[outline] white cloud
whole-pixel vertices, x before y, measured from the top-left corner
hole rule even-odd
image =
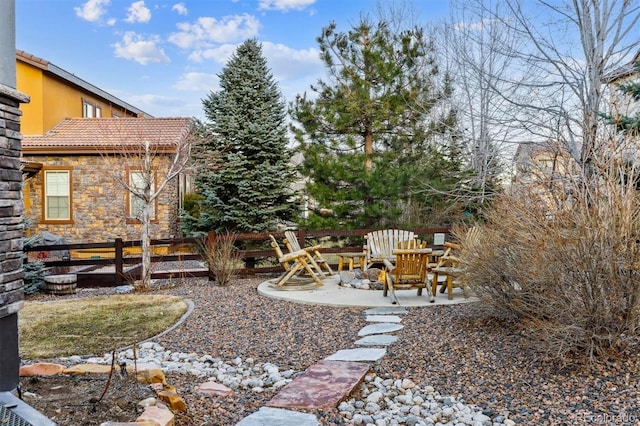
[[[269,42],[262,42],[262,49],[269,67],[272,71],[276,80],[280,81],[295,80],[310,75],[315,75],[322,71],[324,65],[319,57],[319,51],[315,48],[296,50],[282,44],[276,44]]]
[[[114,26],[116,24],[116,20],[115,18],[111,18],[107,20],[106,23],[109,26]]]
[[[188,11],[184,3],[177,3],[172,6],[172,11],[176,11],[179,15],[187,15],[188,13]]]
[[[96,22],[100,21],[101,17],[106,13],[106,6],[110,5],[110,0],[89,0],[80,7],[75,7],[74,10],[77,16],[87,21],[92,22]]]
[[[226,64],[230,56],[234,53],[237,48],[237,45],[231,44],[224,44],[215,48],[205,49],[193,51],[189,56],[189,60],[195,62],[201,63],[205,60],[212,60],[219,64]]]
[[[151,18],[151,11],[145,5],[144,0],[140,0],[133,3],[129,6],[127,18],[125,20],[126,22],[131,23],[135,23],[139,22],[144,23],[148,23]]]
[[[169,36],[168,40],[180,47],[185,49],[194,48],[211,43],[226,43],[238,41],[253,37],[257,35],[260,25],[259,21],[253,16],[247,14],[239,15],[226,16],[219,20],[212,17],[200,17],[193,23],[179,23],[177,26],[180,31]]]
[[[324,65],[319,57],[319,51],[315,48],[296,50],[282,44],[276,44],[269,42],[261,42],[263,54],[267,61],[267,64],[284,95],[288,100],[292,100],[298,92],[308,91],[310,85],[316,83],[317,79],[323,76],[325,72]],[[190,61],[199,63],[205,61],[212,61],[221,67],[225,66],[232,54],[236,51],[238,46],[234,44],[225,44],[215,48],[197,50],[191,53],[189,57]],[[214,76],[209,74],[189,73],[182,76],[181,80],[175,87],[184,90],[219,90],[217,81],[217,77],[214,85]]]
[[[122,42],[118,42],[113,45],[115,56],[130,60],[133,60],[143,65],[151,63],[166,63],[170,62],[169,58],[164,52],[162,48],[158,47],[160,40],[158,36],[153,36],[146,40],[141,36],[133,32],[126,32],[123,37]]]
[[[305,9],[308,6],[314,4],[316,0],[260,0],[259,5],[259,10],[278,10],[283,11],[296,10],[300,11]]]
[[[189,72],[182,75],[177,83],[172,87],[178,90],[183,91],[202,92],[219,91],[219,79],[218,75],[207,73]]]

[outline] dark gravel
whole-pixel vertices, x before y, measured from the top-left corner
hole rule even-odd
[[[577,360],[550,361],[532,349],[531,343],[515,324],[486,319],[474,303],[461,305],[412,308],[403,318],[404,329],[395,333],[400,339],[390,347],[383,360],[372,365],[372,370],[384,378],[410,378],[416,383],[430,385],[443,395],[452,395],[484,408],[486,415],[505,414],[519,424],[538,425],[613,424],[620,425],[640,424],[639,344],[618,360],[601,360],[591,364],[581,363]],[[352,348],[359,330],[365,326],[365,308],[345,308],[307,305],[269,299],[257,294],[257,286],[264,279],[242,279],[225,288],[203,280],[192,280],[157,283],[153,292],[177,295],[191,299],[195,305],[194,313],[179,327],[155,341],[173,351],[204,353],[227,360],[252,357],[259,362],[272,362],[284,370],[291,368],[300,371],[340,349]],[[190,391],[203,380],[171,373],[167,379],[187,402],[187,412],[176,414],[176,425],[233,425],[268,402],[274,394],[237,391],[232,397],[203,397]],[[336,410],[316,413],[324,425],[346,424]],[[81,296],[107,293],[114,290],[102,289],[98,291],[79,290]]]

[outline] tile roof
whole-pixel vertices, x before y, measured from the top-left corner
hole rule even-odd
[[[68,118],[63,120],[45,134],[36,136],[24,136],[22,142],[22,151],[26,154],[48,154],[55,153],[78,154],[97,154],[105,152],[117,152],[128,146],[139,146],[143,141],[148,141],[161,150],[168,152],[173,152],[176,143],[188,137],[194,123],[192,118]]]

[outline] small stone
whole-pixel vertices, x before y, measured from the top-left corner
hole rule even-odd
[[[174,392],[165,390],[165,391],[158,392],[158,397],[169,405],[170,409],[174,411],[182,411],[186,410],[186,405],[183,399],[178,395]]]
[[[411,389],[415,387],[416,387],[416,383],[409,379],[403,379],[401,384],[401,388],[404,389]]]
[[[366,398],[367,402],[377,403],[383,398],[383,394],[381,392],[377,391],[372,393]]]
[[[157,402],[157,399],[153,397],[150,397],[139,401],[137,405],[144,408],[151,406],[155,406]]]

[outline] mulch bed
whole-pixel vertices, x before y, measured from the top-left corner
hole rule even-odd
[[[474,303],[460,305],[411,308],[401,321],[405,328],[395,333],[400,339],[388,348],[387,356],[370,367],[380,376],[386,378],[411,378],[414,382],[428,384],[444,395],[451,395],[480,406],[490,415],[505,414],[519,424],[552,425],[596,424],[638,424],[640,420],[640,367],[639,346],[630,349],[628,354],[616,360],[599,360],[590,364],[575,359],[549,360],[539,353],[515,323],[487,319]],[[260,362],[272,362],[284,370],[291,368],[300,371],[340,349],[350,348],[358,338],[357,333],[365,324],[364,308],[346,308],[306,305],[271,299],[258,295],[257,288],[262,279],[241,279],[224,288],[202,279],[164,281],[154,287],[154,292],[181,296],[194,301],[195,310],[183,325],[158,339],[158,343],[173,351],[207,354],[227,360],[251,357]],[[21,387],[40,396],[27,402],[62,425],[97,424],[110,420],[136,420],[134,406],[141,391],[132,391],[126,384],[114,385],[110,395],[98,405],[85,403],[89,391],[93,395],[102,393],[105,380],[60,379],[23,380]],[[192,388],[204,380],[192,376],[168,374],[167,381],[174,385],[187,404],[187,411],[176,414],[176,425],[233,425],[268,402],[274,394],[239,391],[230,397],[206,397],[192,393]],[[74,296],[37,295],[26,299],[59,300],[63,297],[84,297],[111,293],[113,289],[81,290]],[[338,425],[346,423],[335,409],[317,413],[323,425]],[[65,386],[66,391],[62,396],[58,386]],[[64,384],[52,383],[56,380],[67,380]]]

